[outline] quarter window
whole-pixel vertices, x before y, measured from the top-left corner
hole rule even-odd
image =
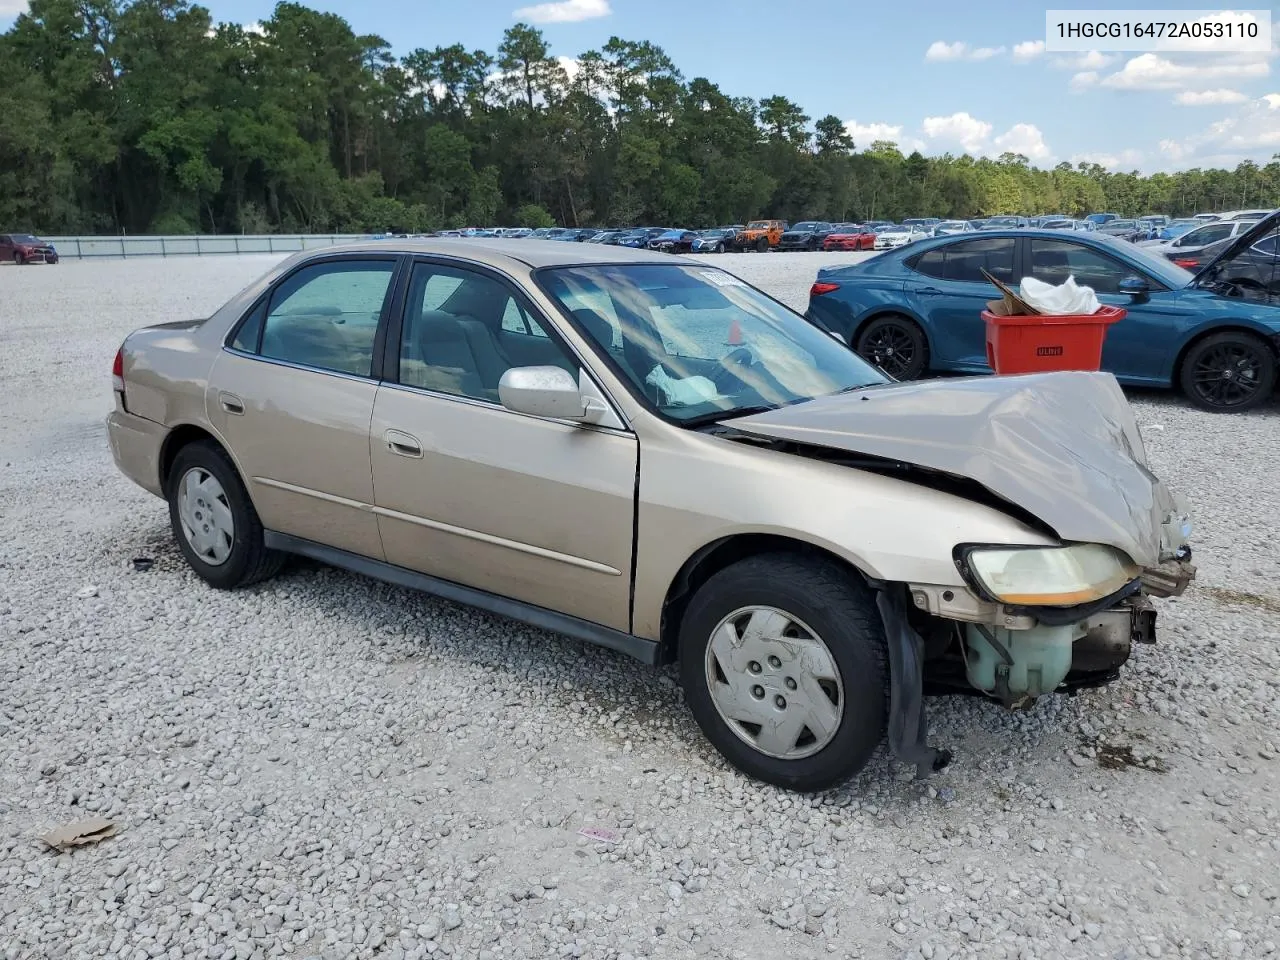
[[[259,353],[263,356],[327,370],[369,377],[371,373],[375,336],[394,272],[394,262],[348,260],[319,263],[299,270],[280,283],[272,293],[262,329]],[[252,316],[245,329],[254,327]]]

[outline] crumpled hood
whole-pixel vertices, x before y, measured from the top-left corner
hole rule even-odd
[[[1064,540],[1107,544],[1120,549],[1143,566],[1154,566],[1174,553],[1190,530],[1184,511],[1166,487],[1147,468],[1144,446],[1132,410],[1112,374],[1063,372],[1034,375],[935,380],[887,385],[827,397],[723,422],[725,426],[750,434],[884,458],[971,479],[1040,519]]]

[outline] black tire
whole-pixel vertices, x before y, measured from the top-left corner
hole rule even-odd
[[[1207,336],[1193,344],[1185,356],[1178,374],[1181,388],[1194,405],[1210,412],[1243,412],[1269,399],[1276,386],[1276,356],[1266,342],[1254,335],[1243,331],[1225,331]]]
[[[721,254],[725,253],[725,246],[723,242],[721,242],[716,244],[714,251],[717,254]]]
[[[910,318],[899,314],[888,314],[874,319],[861,330],[854,345],[856,352],[869,362],[877,366],[897,381],[916,380],[927,371],[929,360],[928,341],[918,324]]]
[[[756,250],[761,253],[767,252],[769,249],[769,240],[765,237],[759,237],[756,242]]]
[[[169,473],[166,491],[173,535],[184,557],[197,574],[214,588],[229,589],[246,586],[273,577],[284,563],[287,555],[266,548],[262,524],[234,465],[224,450],[213,441],[201,440],[184,446],[175,457]],[[178,507],[178,493],[182,477],[194,468],[212,474],[222,488],[225,504],[230,509],[234,527],[230,553],[221,564],[210,563],[197,554],[184,533]]]
[[[15,251],[13,257],[13,261],[15,264],[20,266],[25,264],[26,260],[25,256],[19,251]]]
[[[788,789],[806,792],[822,790],[846,781],[864,767],[886,734],[889,698],[886,638],[872,591],[857,575],[827,559],[775,552],[743,560],[715,574],[696,592],[680,624],[679,654],[682,683],[691,712],[708,740],[734,767],[752,778]],[[751,606],[770,606],[802,620],[828,647],[843,689],[843,712],[831,740],[815,753],[795,759],[783,759],[760,752],[733,730],[713,702],[707,667],[707,651],[714,630],[732,612]]]

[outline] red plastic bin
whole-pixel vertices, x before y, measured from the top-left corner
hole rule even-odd
[[[1104,305],[1098,312],[1090,315],[997,315],[988,310],[981,311],[986,330],[987,363],[996,374],[1020,374],[1071,370],[1096,371],[1100,369],[1103,344],[1109,327],[1128,315],[1124,308]]]

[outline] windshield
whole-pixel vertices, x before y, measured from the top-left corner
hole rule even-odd
[[[1042,227],[1046,229],[1070,229],[1074,226],[1074,222],[1070,220],[1060,219],[1055,219],[1051,220],[1047,220],[1042,223]]]
[[[1014,217],[996,217],[988,219],[985,225],[990,226],[1016,226],[1019,222],[1018,218]]]
[[[539,281],[544,289],[613,363],[635,393],[665,417],[688,424],[785,406],[817,397],[888,381],[880,372],[807,321],[725,271],[678,265],[631,264],[553,269],[540,272]]]
[[[938,224],[937,229],[943,230],[954,229],[965,229],[968,225],[966,221],[945,221]]]
[[[819,223],[815,222],[804,221],[796,224],[791,227],[791,231],[811,231],[817,229]]]
[[[1104,229],[1110,231],[1117,230],[1134,229],[1136,225],[1134,221],[1130,220],[1112,220],[1104,225]]]
[[[11,236],[12,242],[16,243],[25,244],[38,243],[40,242],[38,238],[32,235],[26,234],[15,234]]]
[[[768,230],[770,226],[770,221],[753,221],[748,225],[747,229],[756,230]]]

